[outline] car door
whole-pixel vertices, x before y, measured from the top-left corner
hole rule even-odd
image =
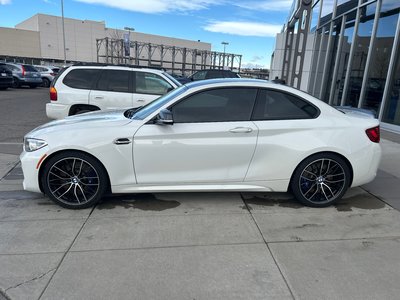
[[[136,177],[139,184],[178,184],[201,183],[230,182],[239,182],[243,181],[256,146],[257,134],[257,128],[250,119],[257,92],[256,88],[248,88],[237,87],[233,88],[217,88],[196,93],[189,96],[170,107],[174,120],[174,125],[157,125],[151,122],[142,126],[135,134],[133,152]]]
[[[133,96],[133,107],[138,107],[143,106],[153,101],[163,95],[167,93],[174,88],[170,83],[160,76],[156,74],[148,72],[135,71],[133,80],[134,91]]]
[[[133,107],[133,101],[132,88],[130,84],[130,80],[132,71],[128,70],[118,70],[104,69],[100,75],[99,79],[93,88],[90,93],[89,99],[89,103],[102,109],[129,108]]]

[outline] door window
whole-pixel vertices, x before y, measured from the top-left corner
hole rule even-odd
[[[163,95],[170,91],[170,90],[174,88],[166,81],[161,77],[155,74],[146,72],[136,72],[136,93],[145,94],[159,95]]]
[[[255,107],[252,120],[276,120],[299,119],[305,119],[316,118],[319,113],[318,109],[310,103],[295,96],[284,92],[264,89],[265,90],[260,90]]]
[[[97,83],[96,88],[98,90],[116,92],[129,92],[129,77],[130,71],[118,70],[103,70],[103,71]]]
[[[249,121],[254,104],[257,92],[257,89],[253,88],[221,88],[201,92],[194,94],[174,105],[171,109],[173,114],[174,122],[178,123],[215,122],[244,121]]]

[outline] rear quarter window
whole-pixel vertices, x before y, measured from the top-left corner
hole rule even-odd
[[[310,119],[318,117],[319,111],[316,107],[307,101],[294,95],[281,91],[263,89],[259,91],[252,118],[252,120],[279,120],[302,119]]]
[[[79,89],[91,89],[93,86],[101,70],[99,69],[73,69],[64,77],[63,82],[63,83],[69,87]]]

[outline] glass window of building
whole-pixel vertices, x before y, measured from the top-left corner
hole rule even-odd
[[[328,73],[327,79],[328,78],[326,86],[325,91],[323,91],[323,95],[322,100],[326,102],[327,102],[329,101],[331,86],[333,84],[335,85],[338,84],[335,79],[335,82],[333,82],[333,78],[336,60],[337,53],[339,46],[339,41],[341,30],[341,25],[342,21],[341,18],[335,21],[334,20],[334,24],[331,36],[331,49],[327,59],[326,64],[328,67],[326,70]]]
[[[375,12],[376,8],[376,3],[374,3],[364,6],[360,8],[360,21],[355,41],[354,50],[350,72],[349,84],[345,100],[345,104],[350,106],[357,107],[360,96],[363,77],[365,72],[366,60],[367,60],[368,52],[374,21]]]
[[[346,21],[342,40],[342,44],[340,48],[340,54],[337,69],[338,67],[337,76],[335,82],[335,88],[332,103],[334,105],[340,105],[344,86],[350,54],[351,47],[354,33],[354,29],[356,16],[356,11],[352,11],[352,12],[346,15]]]
[[[315,32],[318,25],[318,22],[320,10],[320,1],[318,1],[314,6],[312,9],[311,21],[310,28],[310,32]]]
[[[348,12],[354,8],[356,8],[358,4],[358,0],[339,0],[337,1],[336,16],[339,16],[347,12]]]
[[[323,0],[322,5],[321,14],[320,25],[322,25],[326,23],[332,19],[333,12],[334,6],[334,0]]]
[[[385,86],[394,39],[396,32],[397,21],[399,17],[399,8],[395,9],[387,10],[388,6],[383,5],[381,8],[376,36],[373,47],[368,78],[366,86],[366,92],[363,100],[362,107],[373,111],[378,114]]]

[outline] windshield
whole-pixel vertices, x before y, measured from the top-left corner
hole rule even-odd
[[[185,86],[180,86],[163,96],[137,110],[133,116],[132,115],[132,119],[137,120],[143,120],[155,111],[176,97],[184,93],[188,88]]]
[[[179,81],[178,81],[172,76],[166,72],[165,72],[162,74],[169,78],[173,83],[174,81],[174,84],[178,87],[182,85]]]

